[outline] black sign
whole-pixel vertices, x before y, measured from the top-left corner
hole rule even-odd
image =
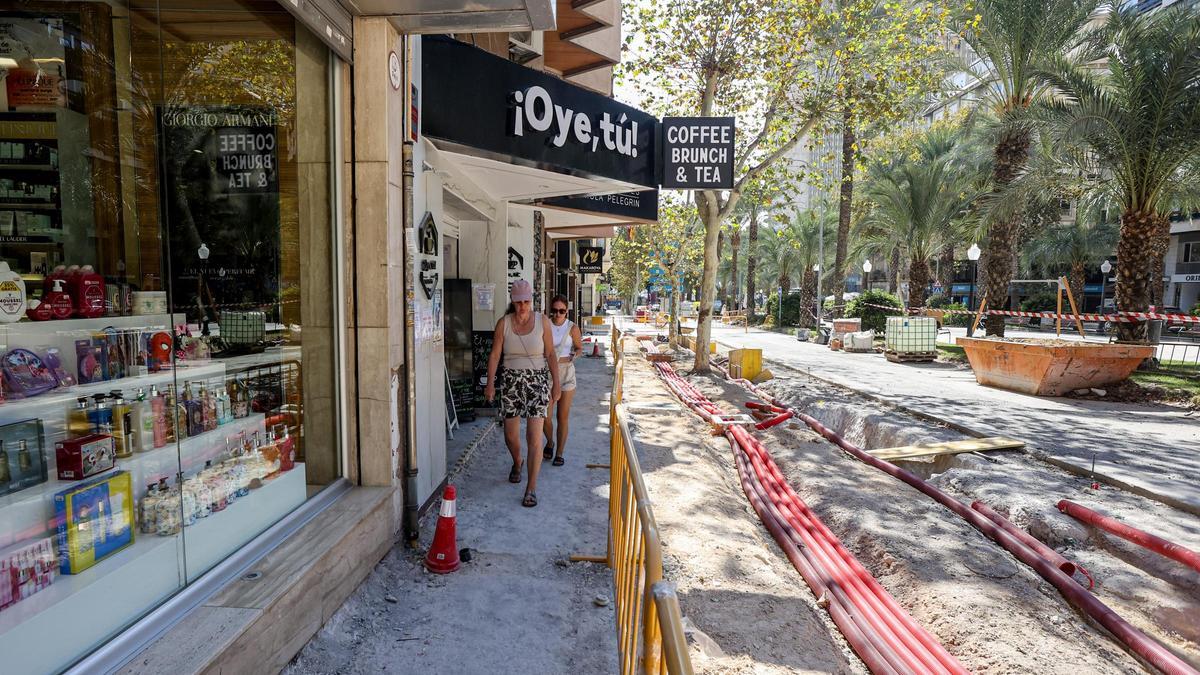
[[[439,146],[453,151],[590,178],[601,177],[655,188],[657,118],[594,92],[496,56],[474,46],[442,36],[422,36],[422,131]]]
[[[270,108],[246,106],[162,106],[158,111],[163,178],[161,182],[163,218],[169,235],[162,241],[173,281],[175,311],[186,311],[190,320],[198,319],[204,308],[212,306],[250,310],[261,309],[270,312],[280,304],[280,206],[276,112]],[[207,251],[207,259],[198,255],[202,243]]]
[[[661,124],[663,157],[662,187],[678,189],[731,189],[734,184],[733,176],[735,120],[731,117],[676,117],[663,119]]]
[[[577,272],[582,273],[593,273],[598,274],[602,272],[602,263],[604,255],[604,248],[591,246],[579,246]]]
[[[541,204],[548,207],[587,213],[601,214],[641,222],[655,222],[658,218],[658,190],[645,190],[645,191],[589,196],[579,196],[548,198],[541,200]]]

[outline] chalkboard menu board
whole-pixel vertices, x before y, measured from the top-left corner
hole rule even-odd
[[[189,319],[196,320],[205,315],[213,317],[213,308],[263,311],[276,320],[280,287],[280,226],[278,120],[274,110],[264,107],[234,106],[162,106],[157,110],[163,178],[161,182],[164,224],[169,236],[163,239],[174,285],[174,311],[186,311]],[[199,253],[206,248],[207,260]]]
[[[488,362],[494,342],[494,331],[472,331],[472,352],[476,403],[476,407],[483,408],[493,407],[486,402],[484,395],[484,390],[486,386]],[[500,388],[500,382],[497,380],[497,393]],[[500,372],[496,374],[499,381]]]

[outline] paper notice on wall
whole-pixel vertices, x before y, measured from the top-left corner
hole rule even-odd
[[[483,311],[490,311],[494,310],[495,283],[476,283],[472,285],[474,310]]]
[[[433,322],[431,340],[435,342],[442,342],[444,334],[443,326],[444,324],[443,309],[443,289],[436,289],[433,294],[433,298],[431,304],[431,314]]]

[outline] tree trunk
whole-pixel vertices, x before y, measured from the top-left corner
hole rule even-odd
[[[758,207],[756,203],[751,210],[748,237],[748,245],[746,267],[746,277],[747,297],[746,302],[748,322],[754,318],[755,306],[757,262],[758,254],[757,250],[758,238]]]
[[[733,230],[730,237],[732,261],[731,261],[732,309],[736,310],[741,309],[741,297],[738,270],[739,254],[739,250],[741,242],[740,225],[737,225],[738,229]]]
[[[1163,280],[1165,269],[1165,260],[1170,244],[1169,217],[1165,226],[1159,227],[1154,240],[1149,272],[1150,276],[1150,289],[1151,295],[1150,304],[1160,309],[1165,303],[1164,297],[1165,287]]]
[[[801,308],[798,323],[801,327],[810,328],[815,327],[815,317],[813,314],[815,308],[817,273],[810,269],[806,269],[803,273],[801,291]]]
[[[989,226],[983,254],[983,291],[991,309],[1005,309],[1008,304],[1010,287],[1015,271],[1015,256],[1017,236],[1023,216],[1018,212],[1005,217],[993,220]],[[993,181],[996,193],[1005,190],[1027,163],[1031,136],[1026,130],[1018,129],[1006,133],[999,141],[994,151]],[[989,315],[986,319],[986,335],[1004,337],[1004,317],[1000,315]]]
[[[680,289],[677,285],[673,284],[669,296],[669,301],[668,310],[670,318],[668,322],[668,345],[673,350],[677,348],[679,335],[676,329],[678,318]],[[675,271],[672,271],[673,276]]]
[[[1070,271],[1068,275],[1068,285],[1080,312],[1085,312],[1083,303],[1086,277],[1086,266],[1084,261],[1076,261],[1072,263]],[[1069,304],[1066,309],[1069,311]]]
[[[1118,311],[1133,312],[1146,312],[1151,301],[1152,266],[1155,260],[1157,240],[1163,230],[1169,232],[1169,219],[1157,214],[1126,211],[1121,215],[1121,227],[1117,250],[1115,294],[1116,307]],[[1146,323],[1122,323],[1117,324],[1118,339],[1122,342],[1146,342]],[[1162,275],[1160,270],[1152,276],[1156,279]]]
[[[909,272],[909,293],[908,306],[918,308],[923,307],[927,296],[927,290],[930,278],[930,271],[928,261],[914,256],[910,259]]]
[[[888,284],[888,292],[894,295],[898,293],[899,287],[900,265],[900,252],[898,247],[894,247],[891,252],[888,263],[888,274],[887,278]]]
[[[937,281],[943,288],[943,294],[948,298],[953,296],[952,292],[954,276],[954,262],[955,252],[953,243],[947,243],[940,254],[939,263],[939,275]]]
[[[834,300],[833,317],[842,317],[846,280],[847,252],[850,233],[856,141],[853,114],[848,101],[844,105],[842,135],[842,152],[838,226],[836,239],[835,260],[832,271],[831,288]]]
[[[698,212],[705,227],[705,242],[703,258],[703,268],[696,334],[696,345],[694,365],[694,373],[710,373],[708,346],[711,340],[711,323],[719,261],[718,254],[718,242],[720,231],[719,209],[716,191],[697,191],[695,197]]]
[[[724,230],[719,230],[717,246],[717,284],[719,288],[719,293],[717,296],[722,300],[722,313],[728,311],[729,304],[728,295],[728,285],[725,280],[721,278],[720,267],[720,263],[723,258],[724,250],[726,239]]]

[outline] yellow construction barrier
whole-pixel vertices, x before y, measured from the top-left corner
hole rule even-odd
[[[734,349],[729,351],[729,373],[733,378],[738,379],[754,380],[762,371],[762,349]]]
[[[614,325],[612,333],[612,349],[615,365],[614,381],[610,399],[610,482],[608,550],[605,557],[614,574],[616,621],[621,674],[629,675],[633,673],[683,675],[692,674],[677,596],[673,585],[662,581],[662,547],[628,423],[628,414],[622,402],[624,359],[620,343],[621,335]]]

